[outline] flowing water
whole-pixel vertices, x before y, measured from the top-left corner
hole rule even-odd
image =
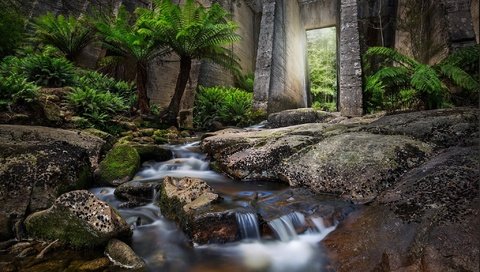
[[[189,144],[168,147],[172,150],[174,158],[164,162],[146,162],[136,177],[136,181],[149,181],[162,180],[164,176],[182,177],[186,176],[200,178],[208,182],[223,198],[222,205],[229,209],[239,209],[236,216],[241,241],[235,243],[199,245],[191,246],[187,237],[175,224],[163,217],[159,207],[154,204],[157,196],[156,191],[150,204],[134,208],[123,208],[120,201],[113,194],[114,188],[95,188],[90,190],[101,199],[116,207],[129,224],[133,225],[132,249],[145,260],[150,271],[320,271],[324,270],[325,264],[322,249],[319,243],[326,235],[335,229],[335,221],[327,227],[321,217],[313,217],[306,219],[304,214],[296,211],[281,215],[267,222],[272,234],[261,236],[258,214],[252,211],[252,201],[258,201],[273,207],[283,201],[276,201],[278,195],[286,194],[287,186],[279,183],[265,182],[235,182],[209,169],[209,163],[204,154],[198,152],[199,142]]]

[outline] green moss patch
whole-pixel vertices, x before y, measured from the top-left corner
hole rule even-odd
[[[140,157],[136,149],[128,145],[117,145],[109,152],[107,154],[104,160],[100,164],[100,173],[99,177],[101,182],[112,184],[115,180],[124,179],[127,177],[133,177],[138,170],[140,165]]]

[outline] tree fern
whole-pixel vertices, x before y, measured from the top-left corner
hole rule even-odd
[[[154,10],[139,10],[139,25],[142,32],[154,38],[158,43],[166,45],[180,57],[180,71],[177,81],[174,95],[165,116],[166,122],[175,124],[178,113],[180,109],[180,102],[187,84],[191,68],[192,60],[196,59],[200,59],[208,60],[227,68],[237,73],[239,65],[238,59],[228,46],[241,38],[235,32],[238,26],[229,19],[231,15],[215,2],[211,7],[207,8],[193,0],[187,0],[182,4],[176,4],[169,0],[154,0]]]
[[[85,21],[70,16],[66,17],[62,15],[55,16],[51,13],[46,13],[48,14],[36,18],[33,23],[34,31],[33,41],[46,45],[49,45],[55,47],[64,54],[67,59],[71,61],[76,61],[81,52],[93,39],[95,35],[95,31],[93,27],[86,24]]]

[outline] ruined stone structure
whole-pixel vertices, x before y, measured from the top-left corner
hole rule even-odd
[[[396,20],[401,12],[403,0],[200,0],[207,6],[216,1],[230,12],[237,23],[242,40],[232,46],[232,50],[239,56],[243,73],[255,73],[254,99],[256,108],[271,113],[293,108],[308,107],[310,103],[308,68],[306,56],[306,30],[335,26],[337,30],[339,109],[344,116],[357,116],[362,114],[362,84],[361,53],[369,46],[381,45],[394,47],[400,50],[405,47],[405,35],[395,29]],[[447,33],[441,39],[447,40],[450,51],[458,47],[478,42],[478,0],[442,0],[437,2],[444,16],[436,17],[437,23],[446,25]],[[188,125],[192,110],[196,86],[232,85],[235,81],[229,72],[211,63],[197,61],[193,65],[188,86],[182,101],[181,121]],[[179,69],[178,57],[173,56],[168,59],[157,59],[152,61],[149,68],[148,92],[151,102],[162,107],[168,105],[172,96]],[[55,0],[36,0],[31,2],[30,15],[34,16],[49,11],[78,14],[87,12],[90,6],[117,6],[123,4],[132,10],[137,6],[149,6],[150,0],[99,0],[77,1]],[[97,49],[89,49],[85,65],[92,66],[103,53]]]

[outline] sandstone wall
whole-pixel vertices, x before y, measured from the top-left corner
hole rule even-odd
[[[308,30],[335,26],[337,22],[338,4],[338,0],[319,0],[315,1],[307,0],[298,0],[300,7],[300,14],[304,24],[305,29]]]
[[[476,42],[479,43],[480,43],[480,22],[479,13],[480,11],[479,0],[472,0],[471,7],[472,20],[475,33],[476,37]]]

